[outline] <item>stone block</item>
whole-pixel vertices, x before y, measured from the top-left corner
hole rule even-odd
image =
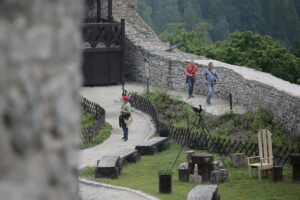
[[[192,156],[195,152],[196,151],[186,151],[187,157],[187,162],[191,162],[193,160],[191,158]]]
[[[189,177],[189,181],[193,183],[197,183],[200,184],[202,183],[202,177],[201,176],[196,174],[194,175],[195,174],[190,174]]]
[[[230,154],[231,162],[232,166],[235,167],[243,167],[245,165],[246,157],[245,153],[233,153],[235,154]]]
[[[221,175],[219,170],[216,170],[211,172],[210,181],[212,184],[220,184],[221,182]]]
[[[228,170],[226,169],[219,169],[221,177],[221,182],[224,182],[228,180],[229,178]]]
[[[216,185],[198,185],[190,191],[188,195],[187,200],[220,200],[220,196],[218,192],[218,186]]]

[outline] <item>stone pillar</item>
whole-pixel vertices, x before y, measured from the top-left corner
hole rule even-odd
[[[79,100],[79,88],[81,83],[80,72],[80,64],[81,60],[80,51],[81,41],[80,37],[81,0],[66,0],[62,1],[44,0],[1,0],[0,5],[0,131],[0,189],[1,199],[12,200],[43,200],[78,200],[77,152],[79,148],[80,119]]]

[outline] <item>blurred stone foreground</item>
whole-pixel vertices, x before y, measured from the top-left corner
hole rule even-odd
[[[80,114],[79,109],[79,89],[81,81],[80,74],[80,47],[81,43],[80,36],[80,20],[82,8],[82,0],[0,0],[0,141],[0,199],[7,200],[78,200],[78,184],[77,159]]]

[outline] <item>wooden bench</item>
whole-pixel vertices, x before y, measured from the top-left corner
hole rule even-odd
[[[137,149],[141,155],[152,155],[160,151],[168,149],[170,147],[170,143],[168,137],[156,137],[152,138],[146,142],[142,144],[135,147],[136,151]]]
[[[119,177],[120,173],[121,166],[120,165],[120,156],[102,156],[100,160],[97,161],[97,165],[95,174],[95,178],[99,178],[108,177],[113,179],[117,179]]]
[[[120,158],[120,162],[119,160],[120,165],[119,170],[119,174],[121,174],[122,168],[124,166],[128,163],[131,163],[129,162],[135,163],[139,161],[141,157],[140,153],[136,150],[132,149],[124,149],[119,151],[115,153],[114,152],[114,156],[119,156]]]
[[[218,192],[218,186],[216,185],[198,185],[190,191],[188,195],[187,200],[220,200],[220,196]]]

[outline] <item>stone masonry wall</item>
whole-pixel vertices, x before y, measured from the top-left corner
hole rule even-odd
[[[124,17],[126,21],[126,67],[125,72],[127,80],[140,81],[144,81],[144,58],[148,57],[150,61],[150,83],[155,86],[164,87],[176,90],[186,90],[185,77],[183,73],[183,69],[189,59],[195,58],[202,67],[207,65],[210,60],[206,58],[174,50],[170,52],[166,51],[169,45],[160,41],[152,29],[140,18],[136,12],[136,0],[113,0],[113,18],[117,21]],[[223,84],[217,86],[222,90],[224,94],[232,93],[234,105],[244,105],[250,110],[254,110],[261,104],[274,113],[275,116],[283,121],[285,129],[292,134],[300,136],[300,86],[279,79],[269,74],[257,71],[244,67],[231,65],[217,61],[213,61],[222,79]],[[199,76],[196,84],[195,93],[206,94],[206,86]]]
[[[46,0],[1,0],[0,5],[0,131],[0,199],[11,200],[79,200],[78,192],[77,152],[79,148],[80,118],[79,101],[79,88],[81,84],[80,71],[81,60],[80,55],[81,38],[80,33],[80,24],[82,9],[81,0],[66,0],[62,1]]]

